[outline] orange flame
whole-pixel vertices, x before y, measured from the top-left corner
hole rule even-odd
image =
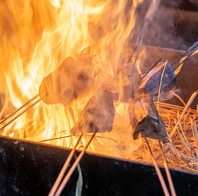
[[[4,107],[1,112],[1,116],[5,116],[19,107],[38,93],[42,79],[58,67],[66,57],[71,56],[80,62],[87,58],[91,59],[90,70],[95,73],[101,73],[96,76],[96,88],[100,88],[103,83],[110,80],[119,69],[124,62],[124,51],[127,40],[135,24],[135,13],[136,7],[142,2],[137,0],[133,1],[122,0],[118,1],[90,0],[41,0],[38,2],[27,0],[16,2],[12,0],[0,2],[0,9],[3,14],[1,18],[2,29],[0,29],[1,35],[0,53],[1,59],[0,72],[1,84],[0,91],[1,95],[5,95]],[[42,102],[24,114],[16,121],[5,128],[1,134],[38,141],[49,138],[69,135],[69,131],[78,119],[85,105],[93,93],[89,92],[84,96],[75,100],[64,108],[61,104],[51,105],[46,105]],[[70,145],[72,139],[70,137],[62,139],[50,141],[50,143],[72,148],[73,144]],[[115,103],[117,113],[115,119],[120,118],[120,114],[126,111],[127,104]],[[112,143],[107,139],[102,141],[97,139],[95,143],[105,144]],[[123,122],[127,124],[126,118],[119,120],[120,127]],[[116,141],[119,139],[120,131],[118,135],[114,134],[113,137]],[[123,129],[128,131],[130,136],[128,125]],[[109,137],[107,133],[100,136]],[[112,145],[116,145],[114,140]],[[113,152],[111,148],[110,154]],[[95,151],[98,148],[94,147]]]

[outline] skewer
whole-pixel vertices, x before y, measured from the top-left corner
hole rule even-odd
[[[0,128],[0,132],[2,130],[8,125],[18,118],[27,111],[42,100],[42,98],[43,98],[47,95],[44,95],[31,105],[20,113],[5,124]],[[2,121],[1,121],[0,125],[1,124],[13,116],[27,105],[32,101],[36,99],[39,95],[38,93],[36,96],[35,96],[19,108],[13,113],[7,117],[7,118]]]
[[[144,73],[144,76],[140,79],[142,79],[155,67],[162,59],[161,57],[148,71]],[[141,73],[140,75],[142,75]]]
[[[80,141],[83,135],[83,133],[82,133],[79,138],[74,148],[73,148],[65,162],[65,163],[60,172],[50,192],[48,196],[53,196],[55,193],[64,175],[66,170],[67,170],[69,164],[75,152],[76,148]]]
[[[182,64],[190,57],[191,57],[191,56],[198,48],[195,48],[183,61],[176,66],[173,70],[174,71]],[[172,66],[172,65],[171,64],[171,66]]]
[[[148,24],[149,24],[148,21],[145,21],[142,31],[140,35],[140,39],[138,43],[137,44],[137,50],[135,59],[134,63],[135,65],[138,58],[139,53],[141,45],[142,45],[143,38],[147,28]]]
[[[77,166],[77,165],[80,161],[84,154],[87,148],[93,139],[96,134],[98,130],[96,130],[93,134],[92,136],[85,147],[76,160],[72,166],[63,180],[56,193],[55,192],[55,196],[59,196],[63,190],[72,174]]]
[[[176,196],[176,194],[173,182],[171,176],[170,171],[169,171],[167,163],[165,158],[164,151],[162,147],[161,141],[160,141],[158,132],[156,132],[160,148],[162,152],[162,156],[164,161],[164,166],[168,181],[170,189],[172,196]]]
[[[144,35],[148,26],[155,14],[161,1],[162,0],[155,0],[155,1],[153,0],[150,5],[148,10],[144,19],[145,21],[139,37],[138,41],[137,41],[135,46],[128,60],[128,64],[129,63],[137,47],[137,51],[134,63],[135,65],[139,54],[140,47],[141,47]]]
[[[151,149],[145,134],[143,130],[142,131],[141,130],[142,134],[144,137],[150,152],[153,163],[158,176],[160,182],[165,195],[166,196],[170,196],[170,195],[169,193],[166,185],[160,170],[155,160]]]
[[[135,62],[136,62],[139,52],[140,47],[142,43],[143,38],[146,31],[146,29],[148,25],[148,21],[145,21],[144,25],[140,34],[140,37],[136,43],[136,44],[128,60],[128,64],[130,62],[133,55],[137,48],[137,54],[136,55]]]
[[[183,57],[188,53],[188,52],[193,51],[198,47],[198,41],[189,48],[180,56],[170,65],[172,66]]]
[[[1,124],[11,117],[24,107],[28,104],[39,96],[39,94],[38,94],[24,104],[20,107],[14,112],[0,122],[0,124]]]

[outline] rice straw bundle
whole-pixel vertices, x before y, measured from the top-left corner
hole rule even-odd
[[[164,149],[167,161],[169,166],[175,168],[186,169],[192,171],[198,172],[198,131],[197,133],[198,125],[198,115],[197,110],[190,108],[190,105],[198,92],[194,92],[185,107],[160,102],[159,105],[159,114],[162,118],[166,126],[167,130],[169,134],[169,143],[164,144]],[[158,164],[162,165],[163,163],[160,149],[156,141],[151,141],[151,146]],[[145,149],[144,157],[145,155],[148,150],[145,142],[143,140],[142,147]],[[146,162],[151,162],[150,160],[146,160]],[[159,103],[154,103],[157,105]]]

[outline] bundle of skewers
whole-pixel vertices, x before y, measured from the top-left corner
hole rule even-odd
[[[86,69],[79,69],[80,62],[71,57],[67,57],[58,68],[43,79],[39,89],[39,94],[34,97],[2,121],[0,123],[1,124],[0,131],[10,124],[32,107],[42,101],[47,104],[55,104],[60,103],[66,106],[80,96],[92,90],[94,95],[89,99],[82,112],[82,114],[74,126],[70,131],[71,134],[78,134],[79,136],[77,141],[66,161],[49,194],[50,195],[60,195],[84,154],[87,148],[94,138],[97,133],[107,132],[111,132],[115,115],[114,100],[118,100],[129,104],[128,112],[129,122],[133,138],[137,140],[140,136],[144,138],[146,147],[149,151],[165,195],[169,195],[168,189],[152,152],[152,148],[149,144],[148,137],[158,141],[158,145],[161,152],[159,156],[163,158],[163,162],[172,195],[176,195],[173,184],[167,164],[167,159],[165,155],[168,151],[169,160],[173,162],[174,159],[178,159],[182,168],[182,162],[187,165],[191,164],[194,169],[197,158],[195,150],[186,137],[181,124],[182,119],[188,110],[190,103],[197,93],[194,93],[192,98],[186,106],[181,114],[175,114],[180,120],[174,124],[172,131],[166,131],[172,127],[171,123],[167,127],[167,122],[164,122],[161,116],[165,115],[162,109],[167,107],[160,102],[160,95],[164,92],[170,92],[174,86],[176,78],[183,64],[198,48],[198,41],[181,56],[177,59],[171,65],[167,62],[157,62],[145,73],[140,75],[137,70],[136,63],[144,34],[148,25],[152,18],[158,6],[160,1],[153,1],[145,18],[145,24],[138,40],[128,61],[127,65],[131,67],[133,79],[130,84],[122,86],[121,89],[122,94],[119,92],[115,92],[104,85],[100,85],[100,89],[94,89],[95,74]],[[92,133],[91,137],[72,166],[65,176],[65,173],[81,139],[85,133]],[[171,138],[177,131],[182,143],[185,147],[186,151],[178,156],[176,152],[176,147]],[[191,125],[197,146],[198,148],[198,136],[196,124],[190,119]],[[191,155],[190,161],[185,160],[186,153]],[[133,63],[131,57],[135,54],[135,59]],[[187,57],[184,60],[180,61],[183,57]],[[156,106],[153,102],[157,101]]]

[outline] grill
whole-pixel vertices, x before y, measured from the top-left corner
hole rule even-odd
[[[0,137],[0,157],[2,161],[0,163],[1,168],[0,173],[0,183],[1,195],[47,195],[49,192],[61,169],[70,151],[66,149],[55,146],[46,145],[3,137]],[[80,164],[83,175],[83,187],[82,196],[91,195],[101,196],[104,195],[138,195],[164,195],[155,170],[153,166],[148,164],[143,164],[139,162],[123,160],[105,156],[88,153],[84,155]],[[181,171],[177,169],[170,169],[171,175],[178,195],[197,195],[198,193],[197,185],[198,181],[198,177],[197,173]],[[78,174],[77,170],[76,170],[61,195],[75,195],[76,185]],[[165,176],[164,168],[160,167],[163,175]]]
[[[65,161],[69,154],[70,149],[18,139],[0,136],[0,157],[2,161],[0,163],[0,185],[1,195],[47,195],[54,183]],[[86,153],[80,163],[83,176],[83,185],[82,196],[93,195],[101,196],[106,195],[164,195],[154,167],[152,165],[134,161],[105,156],[100,154]],[[177,58],[183,54],[185,50],[193,43],[198,40],[198,34],[197,29],[193,28],[198,24],[197,15],[198,6],[191,1],[187,1],[179,2],[175,0],[170,3],[163,0],[160,6],[153,23],[149,26],[144,38],[142,49],[146,51],[143,59],[141,59],[142,67],[145,67],[145,71],[158,60],[162,57],[162,62],[167,60],[171,63]],[[176,88],[180,90],[181,96],[186,103],[192,93],[197,90],[198,82],[198,76],[197,55],[194,55],[186,61],[176,79]],[[197,182],[198,184],[198,174],[193,172],[171,168],[170,170],[177,195],[198,195]],[[76,169],[63,192],[63,195],[75,195],[76,187],[76,183],[78,176],[78,172]],[[134,28],[138,31],[143,25],[143,16],[148,8],[145,4],[138,13],[140,18],[139,25]],[[181,105],[179,98],[174,97],[166,102],[177,105]],[[191,105],[194,110],[197,106],[198,98],[197,96]],[[134,34],[131,40],[136,40],[138,34]],[[173,21],[174,26],[170,27],[168,21]],[[163,176],[165,176],[164,168],[160,166]],[[2,107],[3,99],[0,99],[0,110]],[[175,39],[173,37],[180,37],[175,41],[166,41]],[[159,14],[166,12],[166,17]],[[131,43],[130,48],[134,47]],[[175,34],[171,33],[173,30]],[[160,23],[165,25],[159,25]]]

